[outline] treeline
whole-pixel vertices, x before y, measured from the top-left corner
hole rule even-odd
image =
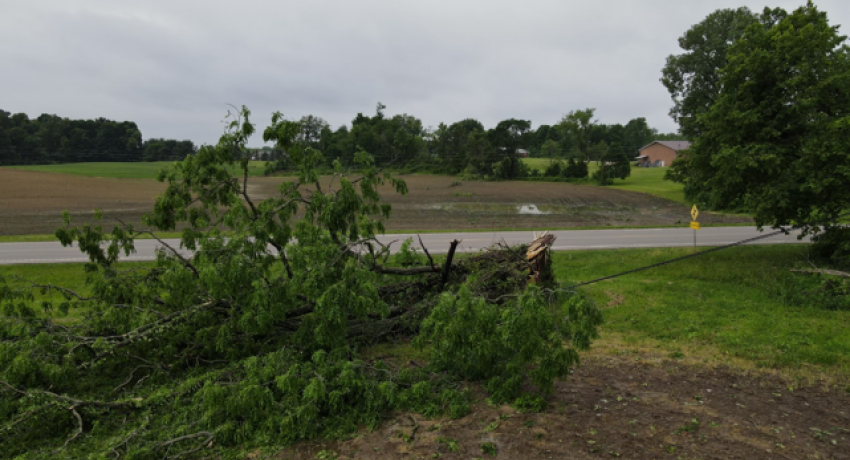
[[[636,155],[639,149],[654,140],[683,139],[675,134],[659,134],[657,130],[649,127],[644,117],[636,118],[625,124],[601,124],[594,120],[595,109],[576,110],[569,113],[553,125],[541,125],[534,130],[530,120],[510,119],[504,120],[487,130],[480,121],[469,118],[450,124],[441,123],[436,129],[426,129],[420,120],[408,114],[389,116],[384,113],[386,107],[379,103],[374,115],[366,116],[361,113],[354,118],[350,127],[343,125],[334,131],[324,119],[309,115],[293,123],[299,134],[297,148],[311,147],[322,152],[329,163],[337,159],[344,165],[352,165],[357,151],[363,150],[371,154],[379,166],[389,166],[410,171],[424,171],[486,178],[513,179],[535,174],[519,158],[526,157],[549,158],[560,166],[548,169],[553,176],[568,179],[587,177],[587,162],[596,161],[601,165],[629,163]],[[257,151],[257,159],[278,160],[285,167],[286,157],[279,152]],[[606,183],[609,172],[604,172]]]
[[[128,121],[120,122],[99,118],[92,120],[75,120],[47,114],[31,119],[24,113],[13,114],[0,109],[0,165],[90,162],[121,162],[177,160],[195,152],[197,147],[190,140],[153,139],[143,140],[141,132],[135,122]]]
[[[383,104],[378,103],[374,115],[357,114],[350,126],[344,125],[334,130],[321,118],[309,114],[291,123],[298,133],[294,149],[313,148],[322,152],[329,168],[336,159],[346,166],[353,165],[356,154],[362,150],[371,154],[378,166],[407,171],[420,171],[459,175],[471,178],[515,179],[537,174],[521,161],[522,157],[551,158],[552,164],[543,175],[566,180],[587,178],[587,163],[596,160],[601,166],[627,163],[635,157],[639,148],[655,140],[681,138],[675,134],[662,134],[647,125],[645,118],[635,118],[624,124],[601,124],[594,119],[595,109],[574,110],[552,125],[544,124],[534,129],[530,120],[506,119],[487,130],[480,121],[469,118],[450,124],[441,123],[435,128],[426,128],[418,118],[407,114],[387,115]],[[33,164],[108,161],[120,162],[178,160],[197,151],[193,142],[167,139],[144,139],[135,122],[118,122],[101,118],[93,120],[73,120],[46,113],[32,120],[24,113],[13,114],[0,110],[0,164]],[[255,159],[277,162],[281,169],[286,169],[288,161],[286,151],[259,149],[251,152]],[[622,177],[625,166],[618,166],[616,174],[602,173],[605,177]]]

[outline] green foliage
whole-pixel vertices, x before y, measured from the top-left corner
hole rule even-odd
[[[782,10],[765,10],[761,22],[750,25],[742,37],[733,44],[727,54],[728,64],[721,72],[720,91],[713,105],[699,117],[702,132],[684,158],[675,162],[673,177],[683,182],[686,198],[712,209],[743,210],[752,214],[758,226],[802,225],[807,232],[818,232],[822,224],[833,222],[839,214],[850,207],[850,196],[846,192],[846,184],[850,182],[850,118],[846,109],[850,104],[850,53],[843,37],[828,22],[825,14],[810,3],[790,14]]]
[[[118,122],[101,118],[93,120],[74,120],[44,113],[33,120],[23,113],[13,114],[0,109],[0,165],[16,165],[91,162],[122,162],[178,160],[197,151],[192,141],[180,141],[168,139],[149,139],[142,142],[142,135],[136,123],[130,121]]]
[[[839,310],[850,311],[850,280],[827,274],[813,273],[798,273],[785,276],[776,290],[785,304],[796,306],[813,306],[826,310]]]
[[[497,456],[498,452],[498,451],[497,447],[492,443],[488,442],[487,443],[483,443],[481,446],[482,453],[487,454],[491,456]]]
[[[417,340],[421,346],[432,342],[432,365],[441,370],[451,372],[464,379],[486,381],[492,399],[500,404],[518,398],[527,375],[535,386],[538,394],[547,395],[552,391],[554,378],[564,378],[571,367],[578,362],[578,351],[587,348],[601,321],[601,316],[594,306],[579,297],[571,297],[562,305],[550,305],[536,288],[530,288],[514,302],[498,305],[490,304],[483,299],[474,297],[468,287],[463,286],[457,294],[444,293],[431,314],[422,324],[422,330]]]
[[[614,179],[626,179],[631,173],[631,164],[630,160],[626,154],[620,151],[618,146],[612,146],[612,150],[603,157],[599,167],[594,173],[592,177],[599,185],[612,185]]]
[[[588,177],[588,166],[586,162],[581,161],[577,161],[573,158],[570,158],[567,162],[566,166],[561,170],[561,176],[567,179],[582,179]]]
[[[413,238],[407,238],[402,243],[398,251],[393,256],[394,263],[400,266],[406,266],[421,265],[425,263],[426,259],[424,255],[420,252],[418,248],[412,247],[413,243]]]
[[[757,21],[757,16],[745,7],[735,9],[722,9],[709,14],[704,20],[690,28],[677,42],[684,53],[667,57],[661,81],[669,92],[674,102],[670,112],[671,117],[680,124],[681,140],[696,139],[703,131],[699,118],[715,101],[720,93],[720,72],[728,63],[727,52],[732,43],[743,35],[747,27]]]
[[[376,427],[387,413],[397,410],[461,417],[470,411],[471,393],[461,379],[484,380],[497,400],[521,398],[526,374],[536,396],[548,394],[555,378],[563,378],[594,335],[601,316],[592,304],[580,298],[527,287],[526,261],[509,248],[455,261],[444,280],[442,267],[397,267],[425,262],[407,240],[396,257],[375,240],[391,210],[378,194],[378,185],[390,183],[398,193],[406,193],[406,183],[379,171],[372,156],[361,150],[354,155],[354,170],[337,162],[333,183],[320,183],[318,170],[327,161],[304,137],[304,126],[276,113],[262,137],[286,152],[298,181],[282,183],[279,194],[256,203],[248,192],[250,161],[246,145],[254,129],[244,108],[233,116],[218,144],[204,147],[158,176],[168,186],[143,223],[164,232],[183,226],[181,246],[195,252],[189,257],[166,245],[153,263],[126,268],[118,258],[133,252],[135,239],[144,233],[122,223],[108,230],[104,222],[74,228],[68,215],[55,236],[65,245],[76,244],[88,257],[85,294],[0,278],[0,453],[13,458],[99,458],[228,457],[239,447],[282,445],[317,437],[338,438],[363,425]],[[419,341],[432,359],[424,366],[361,358],[360,347],[402,336],[416,336],[422,324],[425,331]],[[62,321],[66,312],[82,321]]]

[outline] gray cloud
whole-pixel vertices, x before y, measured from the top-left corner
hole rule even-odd
[[[0,23],[0,86],[4,89],[0,108],[33,116],[46,112],[74,118],[104,117],[138,122],[145,137],[188,138],[202,144],[216,141],[228,103],[249,106],[260,129],[276,109],[293,118],[310,113],[323,117],[335,126],[349,123],[357,112],[372,113],[378,100],[388,105],[387,113],[409,113],[421,118],[426,126],[473,117],[490,126],[508,117],[531,119],[535,126],[553,123],[570,110],[596,106],[598,119],[604,123],[623,123],[640,115],[664,132],[677,128],[668,117],[669,96],[658,80],[666,55],[678,52],[677,38],[715,9],[745,6],[760,11],[765,5],[746,1],[709,0],[701,2],[616,0],[600,1],[401,1],[397,0],[284,2],[262,1],[231,2],[183,0],[134,2],[121,0],[27,1],[2,0]],[[818,2],[834,25],[850,20],[850,3],[836,0]],[[794,10],[803,0],[770,4]]]

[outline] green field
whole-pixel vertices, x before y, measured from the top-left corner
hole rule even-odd
[[[71,174],[92,177],[121,178],[155,178],[159,171],[175,163],[170,161],[162,161],[160,162],[99,162],[25,166],[11,166],[10,168],[35,171]],[[249,165],[249,176],[259,176],[263,175],[266,161],[251,161]]]
[[[614,184],[608,187],[615,189],[640,192],[650,194],[674,201],[687,204],[685,201],[682,185],[674,182],[664,180],[664,175],[668,168],[642,168],[632,167],[630,177],[624,180],[615,179]],[[550,159],[534,158],[527,158],[522,160],[531,168],[542,172],[550,163]],[[594,161],[589,164],[589,174],[592,174],[598,167]],[[591,180],[588,184],[594,184]]]
[[[678,346],[696,348],[707,346],[728,355],[753,361],[757,366],[775,368],[798,368],[805,365],[816,366],[816,370],[829,368],[850,376],[850,311],[830,311],[818,305],[791,304],[783,294],[789,292],[791,284],[791,268],[809,266],[806,261],[807,245],[737,247],[580,288],[591,295],[604,310],[606,321],[603,330],[633,337],[657,340],[674,349]],[[575,282],[593,279],[695,252],[690,248],[665,248],[558,253],[554,259],[556,275],[560,281]]]

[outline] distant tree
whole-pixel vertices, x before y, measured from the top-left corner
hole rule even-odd
[[[709,14],[704,20],[690,28],[679,40],[679,46],[684,51],[681,55],[669,55],[663,69],[661,81],[670,93],[674,103],[669,115],[680,125],[680,132],[686,137],[695,138],[703,132],[698,119],[699,115],[705,113],[718,97],[721,89],[719,70],[725,67],[728,62],[727,51],[734,42],[743,35],[748,26],[758,21],[758,17],[746,7],[735,9],[722,9]]]
[[[561,172],[563,178],[570,179],[583,179],[588,177],[588,164],[583,161],[577,161],[575,157],[570,157],[567,161],[566,165]]]
[[[592,108],[582,110],[575,110],[570,112],[561,119],[557,126],[562,138],[573,146],[580,154],[580,161],[586,162],[590,162],[590,149],[592,144],[591,133],[592,129],[597,123],[593,118],[596,109]]]
[[[618,144],[612,144],[607,150],[603,156],[598,169],[594,173],[592,177],[599,185],[612,185],[614,179],[625,179],[630,176],[631,168],[631,159],[623,148]]]
[[[556,141],[552,139],[548,139],[541,147],[540,156],[543,158],[547,158],[550,160],[550,164],[557,158],[561,156],[561,152],[560,147]]]
[[[514,179],[523,177],[528,174],[528,169],[517,154],[517,150],[522,147],[522,141],[523,137],[531,128],[531,122],[527,120],[520,120],[511,118],[498,123],[496,127],[488,131],[488,137],[491,144],[497,149],[500,159],[494,169],[494,177],[501,179]]]

